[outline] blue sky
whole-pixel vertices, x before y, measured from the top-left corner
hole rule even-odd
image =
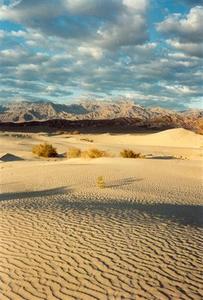
[[[181,110],[189,108],[202,108],[203,97],[203,0],[103,0],[0,0],[0,101],[18,101],[22,100],[37,101],[50,101],[68,103],[83,99],[114,100],[132,100],[139,104],[147,106],[158,106]]]

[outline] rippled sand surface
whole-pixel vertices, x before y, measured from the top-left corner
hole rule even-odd
[[[160,300],[203,299],[203,266],[202,262],[203,252],[203,219],[202,196],[202,169],[200,160],[166,160],[162,159],[140,160],[109,158],[94,160],[65,160],[50,161],[26,159],[30,155],[26,147],[19,144],[23,151],[16,153],[26,161],[1,162],[0,168],[0,300],[33,300],[37,299],[52,300],[90,300],[94,299],[125,300],[153,299]],[[105,177],[106,188],[101,190],[96,187],[96,178],[101,175]]]
[[[200,227],[201,218],[198,205],[193,207],[168,205],[150,205],[122,202],[107,202],[99,200],[86,201],[74,199],[70,196],[60,195],[62,196],[49,196],[45,198],[35,198],[11,201],[1,204],[1,228],[0,232],[1,244],[0,253],[1,291],[2,299],[202,299],[201,259],[202,233]],[[185,217],[189,212],[197,214],[195,218],[188,221]]]

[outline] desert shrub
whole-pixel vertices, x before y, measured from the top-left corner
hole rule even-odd
[[[124,158],[141,158],[141,154],[139,153],[134,152],[133,150],[128,149],[124,149],[120,152],[120,156]]]
[[[51,144],[43,143],[45,144],[41,144],[34,146],[32,150],[33,154],[34,154],[41,157],[56,157],[58,155],[56,149],[57,148],[54,148]]]
[[[90,150],[84,151],[82,153],[82,157],[87,158],[98,158],[108,156],[107,152],[94,148],[92,149],[88,149]]]
[[[140,154],[138,158],[145,159],[146,157],[146,155],[144,154]]]
[[[71,148],[69,148],[67,152],[67,157],[70,158],[76,158],[81,157],[81,150],[79,148],[73,147]]]
[[[82,151],[81,156],[83,158],[89,158],[88,151],[86,150],[87,151]]]
[[[105,188],[105,181],[103,176],[99,176],[97,179],[96,183],[98,188],[102,188],[101,189]]]

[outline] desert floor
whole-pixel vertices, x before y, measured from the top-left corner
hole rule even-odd
[[[150,299],[166,300],[171,299],[203,299],[202,261],[203,253],[203,229],[202,186],[203,140],[201,136],[182,129],[175,129],[153,134],[123,135],[63,135],[0,133],[0,200],[0,299],[18,300],[25,299],[33,300],[38,299],[78,299],[86,300],[97,299]],[[77,146],[83,149],[95,147],[109,151],[113,157],[94,159],[69,159],[61,157],[54,159],[42,159],[34,157],[31,152],[32,146],[44,141],[52,143],[61,155],[71,146]],[[127,159],[118,157],[119,151],[124,148],[130,148],[146,154],[151,154],[150,159]],[[103,190],[96,186],[97,176],[104,176],[106,186]],[[185,159],[172,159],[181,156]]]

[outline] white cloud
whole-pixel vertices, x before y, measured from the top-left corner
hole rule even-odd
[[[157,24],[157,29],[162,33],[172,38],[167,41],[169,45],[170,45],[176,49],[182,51],[191,56],[203,57],[203,6],[197,6],[192,8],[186,16],[182,16],[181,14],[174,14],[170,15],[161,23]]]
[[[12,7],[0,6],[0,16],[6,20],[18,22],[24,29],[16,31],[0,31],[0,36],[2,48],[0,48],[0,90],[0,97],[4,98],[15,97],[57,100],[65,99],[72,91],[81,91],[87,93],[108,95],[120,93],[127,96],[132,95],[136,100],[146,104],[165,101],[166,106],[174,105],[185,108],[186,102],[190,102],[192,97],[198,97],[202,91],[201,87],[202,83],[201,64],[200,60],[197,56],[201,55],[201,42],[186,41],[186,35],[179,37],[180,33],[174,38],[170,30],[168,41],[168,47],[162,48],[159,41],[148,41],[147,11],[149,0],[74,0],[23,0]],[[186,16],[175,16],[177,22],[189,19],[190,27],[197,28],[194,18]],[[159,85],[160,80],[163,84]]]
[[[148,5],[148,0],[140,0],[135,2],[128,0],[55,0],[27,0],[23,0],[12,6],[0,5],[0,20],[9,20],[22,23],[29,28],[36,29],[49,36],[55,36],[67,39],[78,40],[82,43],[86,41],[100,47],[107,48],[116,48],[125,45],[134,45],[144,43],[148,38],[146,13]],[[29,45],[34,44],[30,40]]]
[[[177,39],[171,39],[167,40],[167,43],[174,48],[178,50],[180,50],[191,56],[202,57],[203,57],[203,42],[201,43],[194,43],[190,42],[186,43],[187,42],[183,43],[181,42]]]
[[[174,35],[178,37],[180,41],[185,42],[189,42],[198,43],[203,41],[203,33],[202,35],[203,28],[203,6],[198,6],[191,8],[190,12],[184,17],[180,14],[174,14],[169,16],[162,22],[158,24],[157,25],[157,29],[161,32],[170,35]]]
[[[182,94],[186,95],[188,94],[190,95],[195,93],[197,92],[193,89],[187,86],[179,85],[164,85],[164,89],[165,87],[166,89],[171,91],[175,94]]]
[[[113,49],[122,46],[141,44],[143,44],[148,38],[147,28],[145,20],[141,15],[124,15],[120,17],[120,18],[117,22],[117,23],[104,26],[98,31],[98,37],[99,37],[97,42],[101,47]]]
[[[95,47],[88,47],[86,47],[82,46],[78,47],[78,50],[81,55],[85,54],[84,55],[92,56],[94,58],[99,60],[100,59],[103,57],[103,50],[101,48]]]
[[[107,18],[112,17],[112,12],[114,12],[114,14],[118,14],[123,8],[122,5],[122,1],[118,0],[68,0],[64,0],[62,1],[64,6],[70,14],[75,15],[91,16]]]
[[[129,9],[133,9],[134,11],[138,11],[142,13],[145,13],[149,5],[149,1],[147,0],[123,0],[123,4],[129,8]]]

